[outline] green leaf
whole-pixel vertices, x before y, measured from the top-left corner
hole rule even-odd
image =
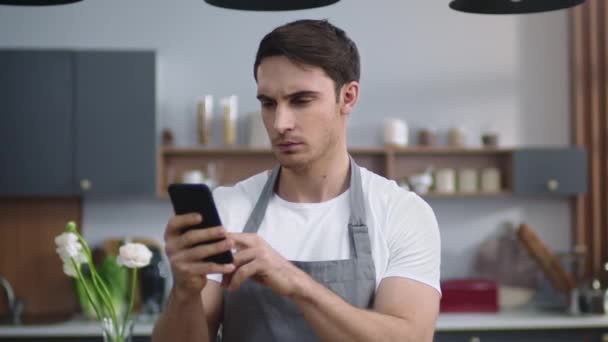
[[[122,317],[126,311],[126,302],[128,290],[128,286],[129,278],[127,269],[118,265],[117,261],[115,256],[106,256],[98,270],[99,274],[108,286],[112,302],[117,311],[117,316]]]
[[[93,306],[90,302],[87,296],[83,285],[79,280],[75,279],[74,282],[80,306],[82,312],[85,317],[91,319],[95,319],[96,315],[95,310]]]

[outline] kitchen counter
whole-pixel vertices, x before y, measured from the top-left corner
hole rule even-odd
[[[0,338],[9,337],[97,337],[101,336],[101,330],[100,323],[94,321],[76,320],[65,321],[67,322],[43,325],[0,326]],[[137,323],[134,327],[133,336],[150,336],[153,328],[153,322]]]
[[[437,332],[480,330],[490,331],[495,330],[524,330],[557,329],[587,329],[608,328],[608,316],[602,315],[572,316],[562,313],[556,313],[525,311],[508,311],[494,314],[440,314],[436,327]],[[74,319],[63,323],[47,325],[0,326],[0,337],[49,337],[100,336],[100,327],[97,322],[78,320]],[[135,324],[134,331],[134,336],[149,336],[152,332],[154,319],[147,319]]]
[[[563,313],[530,311],[506,311],[497,313],[474,313],[460,314],[444,313],[440,314],[436,326],[436,331],[499,330],[513,330],[570,329],[608,328],[608,315],[586,315],[574,316]]]

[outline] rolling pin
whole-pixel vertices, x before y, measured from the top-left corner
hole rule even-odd
[[[550,281],[553,286],[560,291],[568,294],[571,290],[575,288],[575,282],[573,277],[563,267],[558,256],[553,253],[531,228],[525,224],[521,224],[517,231],[517,235],[520,241],[525,247],[530,254],[540,265],[544,273]]]

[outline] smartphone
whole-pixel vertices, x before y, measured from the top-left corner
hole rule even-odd
[[[184,229],[182,234],[192,229],[204,229],[222,225],[211,191],[207,185],[203,184],[170,184],[168,190],[175,214],[180,215],[192,213],[199,213],[203,218],[202,222],[196,225]],[[231,251],[228,251],[208,257],[202,260],[208,262],[212,262],[220,264],[228,264],[233,262],[233,257]],[[218,242],[224,239],[218,239],[202,243],[207,244]]]

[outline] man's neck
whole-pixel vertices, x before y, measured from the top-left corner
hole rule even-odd
[[[336,197],[348,189],[350,180],[350,160],[346,147],[342,151],[335,153],[331,156],[325,157],[314,162],[304,170],[295,170],[282,168],[279,181],[277,192],[280,197],[290,202],[307,203],[318,203],[326,201]]]

